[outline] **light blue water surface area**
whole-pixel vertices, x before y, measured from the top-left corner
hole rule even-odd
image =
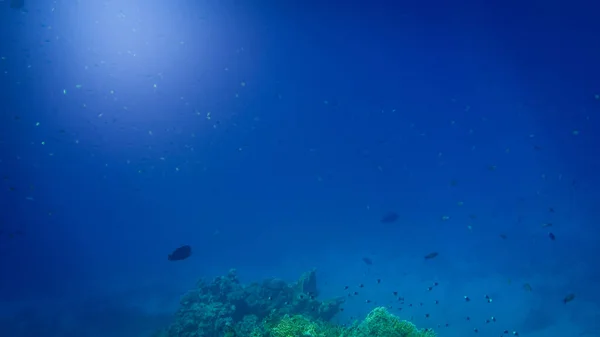
[[[315,269],[317,292],[305,292],[310,301],[343,298],[331,322],[347,326],[381,305],[400,318],[436,332],[439,337],[600,337],[600,4],[589,0],[509,1],[426,1],[106,0],[2,0],[0,8],[0,337],[247,337],[227,330],[180,332],[174,331],[187,292],[235,268],[241,284],[266,283],[291,288],[302,274]],[[192,253],[176,261],[177,248],[189,244]]]

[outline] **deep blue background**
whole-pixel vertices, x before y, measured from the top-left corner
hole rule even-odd
[[[504,329],[519,331],[521,336],[600,336],[599,200],[600,88],[600,6],[590,1],[402,1],[378,2],[133,0],[126,2],[92,0],[88,1],[28,1],[24,10],[10,9],[7,2],[0,3],[0,176],[0,304],[1,336],[143,336],[168,323],[182,293],[199,278],[220,275],[235,266],[246,283],[275,275],[292,281],[309,268],[317,267],[323,296],[345,296],[344,285],[368,284],[360,297],[349,300],[339,322],[365,314],[374,306],[388,303],[392,291],[400,291],[415,306],[396,313],[422,327],[436,328],[441,336],[466,336],[478,328],[482,336],[499,336]],[[180,244],[192,244],[195,255],[179,264],[167,261],[166,255]],[[378,220],[390,210],[400,214],[396,223],[383,224]],[[561,300],[571,292],[576,300],[565,305]],[[439,252],[437,259],[423,260],[426,253]],[[440,284],[433,292],[425,291],[434,281]],[[367,267],[361,258],[370,257],[375,263]],[[495,324],[482,323],[491,316],[498,318]]]

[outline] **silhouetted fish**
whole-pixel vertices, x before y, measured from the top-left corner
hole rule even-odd
[[[191,256],[192,253],[191,246],[187,245],[184,245],[176,249],[170,254],[168,256],[168,260],[171,261],[178,261],[186,259]]]
[[[566,295],[563,300],[563,304],[564,302],[565,304],[569,302],[570,302],[575,299],[575,294],[571,293],[571,294]]]
[[[10,7],[16,9],[20,9],[24,7],[24,0],[11,0],[10,5]]]
[[[392,223],[396,221],[399,217],[399,215],[395,212],[389,212],[382,217],[380,221],[382,223]]]

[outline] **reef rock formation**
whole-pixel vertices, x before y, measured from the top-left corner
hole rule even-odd
[[[168,329],[159,332],[153,337],[436,337],[435,331],[427,329],[418,329],[413,323],[405,321],[389,313],[385,307],[377,307],[361,322],[356,322],[350,326],[335,325],[330,321],[339,310],[344,298],[338,298],[326,301],[316,300],[317,290],[316,274],[314,270],[304,274],[297,282],[289,284],[279,279],[273,278],[248,285],[241,285],[234,270],[231,270],[226,276],[218,277],[209,283],[200,280],[197,288],[187,293],[181,300],[181,306],[176,315],[175,320]]]
[[[313,321],[328,322],[340,311],[340,306],[345,301],[343,297],[322,301],[317,299],[317,287],[316,274],[314,270],[306,273],[295,283],[289,284],[280,279],[274,278],[267,279],[260,283],[255,283],[244,285],[240,283],[235,270],[230,270],[226,276],[217,277],[211,282],[200,281],[195,289],[184,295],[180,301],[181,305],[175,316],[175,320],[168,329],[157,335],[171,337],[235,337],[250,336],[259,337],[264,329],[264,321],[275,321],[285,317],[300,315],[306,319]]]

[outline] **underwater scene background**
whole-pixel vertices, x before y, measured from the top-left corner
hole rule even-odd
[[[600,336],[599,187],[600,74],[599,5],[591,1],[356,1],[132,0],[123,2],[106,0],[0,1],[0,337],[148,337],[437,336],[444,337],[473,336]]]

